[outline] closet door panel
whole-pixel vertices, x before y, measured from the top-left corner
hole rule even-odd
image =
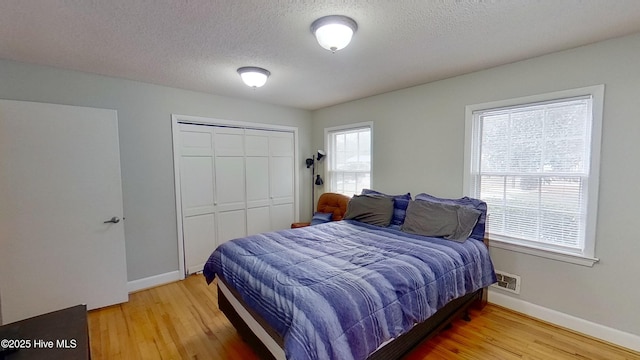
[[[269,204],[269,161],[268,157],[246,157],[246,179],[247,201],[247,207],[250,208],[258,206],[264,206]]]
[[[214,209],[213,163],[213,156],[183,156],[181,160],[181,184],[183,216],[189,216],[206,213],[212,213]]]
[[[272,229],[276,230],[289,228],[294,219],[294,202],[295,198],[294,189],[294,155],[295,151],[293,134],[285,132],[272,132],[269,138],[270,174],[271,221]]]
[[[218,245],[235,238],[246,236],[246,209],[245,180],[246,176],[244,150],[244,129],[219,127],[214,127],[215,178],[216,184],[216,207],[218,224]]]
[[[252,156],[265,157],[269,155],[269,137],[270,131],[258,130],[245,130],[245,156]]]
[[[272,231],[271,224],[270,206],[268,205],[266,206],[250,208],[247,211],[247,235],[252,235],[264,232]]]
[[[294,219],[294,207],[293,202],[289,204],[284,204],[272,206],[271,210],[272,228],[279,230],[290,228],[291,224]]]
[[[272,157],[270,160],[270,170],[271,196],[272,204],[276,205],[286,203],[293,203],[294,199],[294,189],[293,168],[294,170],[293,158],[289,157]]]
[[[245,175],[244,152],[244,130],[233,128],[220,128],[214,127],[214,134],[215,172],[216,189],[215,196],[216,199],[215,204],[218,211],[240,210],[245,208]]]
[[[274,132],[270,135],[269,142],[271,197],[272,205],[277,205],[294,202],[294,141],[292,133],[280,132]]]
[[[213,139],[214,134],[212,127],[185,124],[181,124],[179,141],[180,157],[180,183],[182,214],[182,232],[184,244],[185,272],[189,274],[201,271],[207,259],[207,255],[217,246],[216,233],[215,197]]]
[[[182,156],[211,156],[213,153],[212,142],[213,144],[213,133],[211,128],[202,126],[186,124],[180,124],[180,148]]]
[[[183,215],[188,216],[213,212],[214,200],[214,180],[213,175],[214,169],[213,146],[213,133],[212,128],[187,124],[180,124],[180,147],[181,163],[180,170],[181,182],[182,204]]]
[[[227,241],[237,238],[246,236],[246,222],[245,209],[240,210],[228,211],[218,213],[218,245],[222,244]]]
[[[216,194],[216,205],[219,211],[233,210],[245,207],[245,181],[244,158],[240,157],[216,157],[215,172],[216,185],[217,189]]]
[[[247,203],[247,234],[251,235],[272,230],[271,226],[270,205],[269,151],[269,137],[270,131],[258,130],[245,130],[246,179]]]
[[[183,229],[184,243],[189,245],[185,247],[185,258],[189,260],[186,265],[186,272],[190,274],[201,271],[211,252],[217,246],[216,241],[215,214],[206,214],[194,216],[184,218],[183,223]]]
[[[294,149],[294,140],[293,133],[283,132],[274,132],[276,131],[270,133],[269,144],[270,156],[276,156],[280,157],[284,156],[293,158],[295,150]]]
[[[244,156],[244,129],[214,127],[214,151],[217,156],[236,156],[240,157]]]

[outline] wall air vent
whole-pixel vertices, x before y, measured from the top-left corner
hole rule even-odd
[[[510,274],[502,271],[496,270],[496,274],[498,282],[492,285],[493,286],[512,293],[519,294],[520,292],[521,277],[517,275]]]

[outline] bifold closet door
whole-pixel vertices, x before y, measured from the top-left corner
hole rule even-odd
[[[248,235],[251,235],[272,230],[270,210],[271,205],[270,196],[269,145],[269,139],[270,131],[260,130],[245,130],[246,179],[247,207],[247,229]]]
[[[244,129],[234,128],[214,127],[215,181],[216,187],[214,204],[216,208],[218,217],[218,245],[235,238],[246,236],[246,218],[245,177],[244,138]]]
[[[193,273],[201,271],[209,255],[217,245],[216,210],[214,196],[215,185],[214,180],[213,127],[185,124],[180,124],[180,161],[179,165],[184,247],[185,267],[187,273]]]
[[[293,133],[283,132],[271,132],[269,138],[269,166],[271,213],[271,226],[273,230],[279,230],[289,228],[294,220],[294,203],[295,199],[294,186],[294,162],[295,158],[294,141]]]
[[[180,124],[180,134],[177,147],[180,151],[179,167],[185,266],[187,274],[201,271],[211,252],[218,246],[232,239],[264,232],[289,228],[294,219],[294,134],[289,132],[249,129],[219,126]]]

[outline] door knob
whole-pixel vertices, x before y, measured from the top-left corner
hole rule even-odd
[[[105,225],[107,223],[112,223],[116,224],[120,222],[120,218],[119,218],[115,216],[110,219],[106,221],[104,221]]]

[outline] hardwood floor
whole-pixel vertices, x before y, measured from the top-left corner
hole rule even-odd
[[[239,359],[248,360],[259,359],[239,337],[233,327],[217,307],[217,296],[215,285],[207,286],[202,275],[193,275],[185,280],[131,294],[128,303],[89,312],[89,328],[92,359]],[[431,340],[422,344],[405,358],[408,360],[429,359],[541,359],[567,359],[640,360],[640,354],[604,343],[533,319],[490,304],[481,311],[471,310],[471,322],[456,320],[450,328]]]

